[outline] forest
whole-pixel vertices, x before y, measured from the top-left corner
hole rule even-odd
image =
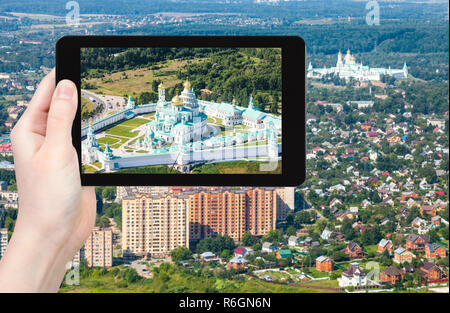
[[[181,70],[173,72],[180,82],[166,91],[166,95],[169,99],[182,90],[181,81],[189,79],[198,98],[204,100],[219,102],[225,101],[231,103],[234,99],[240,106],[248,106],[250,96],[254,96],[254,104],[261,109],[276,114],[280,112],[282,88],[281,61],[281,50],[269,48],[228,48],[224,49],[210,48],[189,49],[185,48],[130,48],[126,49],[114,48],[84,48],[81,54],[81,77],[86,79],[103,77],[107,73],[140,68],[160,69],[158,63],[170,60],[191,60],[199,58],[204,59],[200,62],[188,62]],[[152,82],[152,94],[148,90],[140,93],[137,98],[138,104],[151,102],[156,100],[156,86],[162,81],[158,78]],[[93,87],[87,84],[83,84],[83,88]],[[154,76],[158,74],[165,74],[160,72],[155,72]]]

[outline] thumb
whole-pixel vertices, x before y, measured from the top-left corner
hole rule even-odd
[[[52,99],[47,120],[46,137],[45,142],[56,148],[66,145],[68,143],[72,144],[71,135],[73,122],[77,109],[77,103],[78,99],[76,87],[74,83],[68,80],[63,80],[58,83]]]

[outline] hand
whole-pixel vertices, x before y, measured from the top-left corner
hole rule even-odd
[[[95,222],[96,206],[94,187],[81,187],[77,154],[72,144],[71,131],[77,108],[77,88],[71,81],[66,80],[60,81],[55,91],[55,77],[54,70],[42,80],[27,109],[14,128],[11,133],[19,198],[19,211],[14,232],[0,266],[0,291],[24,292],[57,291],[64,276],[66,265],[81,247],[91,232]]]

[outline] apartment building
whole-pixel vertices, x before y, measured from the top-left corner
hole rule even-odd
[[[0,228],[0,259],[2,258],[6,251],[6,249],[8,242],[8,229],[6,228]]]
[[[168,194],[152,195],[140,193],[132,193],[123,198],[122,203],[122,249],[125,255],[129,253],[137,255],[167,256],[172,250],[179,246],[184,246],[189,247],[188,206],[188,200],[186,196],[182,195]]]
[[[275,189],[276,197],[277,216],[277,220],[284,220],[290,211],[294,211],[295,207],[295,188],[293,187],[281,187]]]
[[[111,267],[113,263],[113,231],[109,228],[104,228],[94,227],[94,228],[81,250],[80,257],[84,257],[87,261],[89,267]]]
[[[269,231],[275,229],[277,220],[284,219],[289,211],[294,209],[294,188],[286,187],[279,188],[269,187],[254,188],[250,187],[121,187],[117,194],[122,200],[122,249],[125,254],[130,253],[138,255],[148,254],[165,256],[178,246],[184,246],[189,247],[189,242],[194,242],[206,238],[212,238],[218,235],[227,235],[237,242],[241,241],[244,233],[248,231],[256,236],[266,235]]]
[[[189,198],[189,236],[191,241],[197,241],[201,239],[215,237],[219,234],[230,236],[234,241],[240,241],[247,228],[246,222],[247,218],[247,196],[244,190],[233,190],[225,188],[211,188],[197,189],[183,192]]]

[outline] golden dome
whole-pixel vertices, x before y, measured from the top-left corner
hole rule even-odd
[[[176,96],[172,98],[172,105],[182,105],[183,103],[180,97],[178,96],[180,95],[176,95]]]
[[[165,85],[161,82],[158,87],[158,89],[166,89]]]
[[[187,80],[183,85],[185,89],[190,89],[191,87],[191,83]]]
[[[348,56],[350,54],[350,50],[348,48],[347,52]]]

